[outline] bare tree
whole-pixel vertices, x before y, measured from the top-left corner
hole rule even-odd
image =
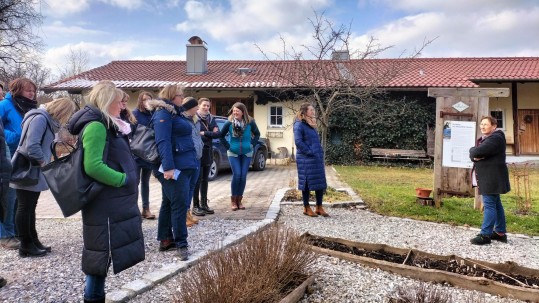
[[[314,103],[317,113],[322,144],[325,151],[327,144],[328,131],[332,115],[341,111],[368,113],[367,117],[373,119],[381,119],[386,113],[379,111],[374,113],[373,107],[368,105],[380,101],[380,97],[384,92],[383,87],[396,77],[407,69],[409,60],[401,60],[397,63],[381,65],[368,60],[376,58],[383,52],[393,47],[380,45],[377,40],[372,36],[363,50],[352,50],[350,46],[351,34],[351,26],[344,25],[336,26],[321,13],[314,12],[314,18],[309,18],[313,31],[312,38],[315,45],[303,45],[296,47],[288,45],[282,36],[282,53],[273,53],[272,59],[260,46],[256,45],[259,50],[271,64],[277,77],[275,82],[279,83],[279,89],[267,92],[274,97],[283,102],[288,109],[297,110],[297,101],[306,101]],[[403,110],[408,110],[407,103],[387,100],[388,106],[399,107]],[[424,41],[420,48],[405,58],[416,58],[431,41]]]
[[[59,79],[67,78],[81,73],[89,69],[89,62],[90,61],[89,54],[87,51],[80,49],[76,49],[70,48],[69,53],[64,59],[65,65],[58,67]]]
[[[4,70],[8,67],[23,63],[27,59],[26,54],[34,52],[39,52],[42,46],[42,40],[35,34],[34,29],[41,24],[43,16],[36,9],[36,0],[0,0],[0,70]]]

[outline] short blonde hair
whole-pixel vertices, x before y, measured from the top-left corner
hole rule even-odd
[[[182,85],[166,85],[159,93],[159,98],[171,101],[177,96],[175,95],[180,95],[183,97],[185,87]]]
[[[46,111],[51,115],[53,119],[59,121],[60,125],[66,124],[70,118],[78,109],[77,104],[70,99],[72,98],[67,97],[63,97],[44,104]]]
[[[102,113],[105,119],[106,125],[109,129],[111,124],[114,124],[115,117],[113,117],[109,114],[108,109],[115,100],[119,98],[123,98],[124,92],[116,87],[109,81],[101,81],[95,85],[86,97],[86,103],[93,106],[97,107]]]

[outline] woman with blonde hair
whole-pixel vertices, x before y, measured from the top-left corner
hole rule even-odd
[[[140,191],[142,202],[142,217],[146,219],[152,220],[157,217],[150,211],[149,200],[149,185],[152,169],[152,164],[148,163],[138,157],[135,159],[138,166],[138,172],[137,174],[140,178]],[[146,91],[141,91],[138,97],[137,108],[133,110],[133,114],[138,124],[144,125],[149,128],[152,114],[146,107],[146,102],[152,100],[153,96],[150,92]]]
[[[145,258],[141,216],[137,203],[138,195],[138,178],[136,174],[137,169],[134,159],[130,156],[130,149],[126,130],[119,125],[117,118],[120,114],[123,92],[110,83],[104,82],[95,85],[86,98],[86,106],[75,114],[70,120],[67,127],[72,134],[79,135],[84,153],[83,164],[85,174],[104,185],[102,191],[82,209],[83,235],[82,269],[86,276],[86,284],[84,292],[84,302],[105,302],[105,281],[109,266],[112,265],[115,274],[133,266]]]
[[[221,130],[220,137],[221,143],[228,149],[227,153],[233,175],[231,185],[231,208],[234,212],[239,209],[245,209],[242,203],[243,194],[245,189],[247,174],[253,153],[253,148],[260,137],[260,133],[256,124],[253,118],[249,116],[246,106],[242,103],[238,102],[233,105],[227,123],[226,121]],[[227,134],[230,134],[228,141],[226,139]]]
[[[50,162],[52,154],[50,147],[60,127],[66,124],[68,120],[77,109],[77,105],[69,98],[61,98],[42,105],[40,108],[31,110],[26,114],[22,122],[22,136],[16,152],[26,155],[31,162],[42,167]],[[48,190],[48,186],[42,173],[40,173],[38,183],[34,185],[23,185],[11,183],[11,187],[15,189],[18,203],[15,219],[16,226],[20,242],[19,253],[20,257],[37,256],[42,256],[51,251],[51,247],[43,245],[39,240],[36,229],[36,215],[35,211],[40,194],[43,191]]]

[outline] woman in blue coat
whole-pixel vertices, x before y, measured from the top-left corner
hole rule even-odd
[[[296,158],[298,174],[298,189],[302,191],[302,195],[304,207],[304,214],[313,217],[320,215],[325,217],[329,216],[322,207],[323,194],[327,187],[325,174],[324,153],[320,141],[317,129],[315,110],[313,106],[309,103],[303,103],[300,107],[293,129],[294,131],[294,138],[297,151]],[[309,197],[311,189],[315,191],[316,201],[316,209],[314,213],[309,205]]]
[[[188,234],[186,222],[188,211],[199,171],[200,164],[199,160],[202,152],[202,141],[198,147],[192,137],[194,125],[192,118],[198,108],[198,103],[193,97],[186,103],[182,105],[183,93],[183,87],[175,85],[166,85],[159,94],[160,100],[152,100],[147,102],[148,110],[155,110],[152,120],[155,132],[155,138],[161,161],[161,166],[156,175],[162,186],[162,202],[158,219],[157,238],[160,242],[159,250],[164,251],[172,249],[176,249],[181,261],[187,260],[189,255],[187,238]]]

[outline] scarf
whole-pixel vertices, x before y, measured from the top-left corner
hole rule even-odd
[[[209,131],[209,122],[210,114],[203,115],[197,112],[197,114],[196,114],[200,122],[201,129],[198,130],[202,131]],[[203,129],[202,130],[202,125],[205,128]]]
[[[22,96],[14,96],[13,100],[14,102],[13,103],[17,111],[23,116],[29,111],[32,109],[36,109],[37,107],[37,101],[29,99],[21,95]]]
[[[117,125],[120,132],[124,135],[129,135],[131,132],[131,125],[127,122],[123,120],[120,118],[116,118],[115,120],[115,124]]]
[[[242,120],[237,120],[235,117],[232,122],[233,128],[233,134],[235,137],[239,137],[243,136],[245,125],[244,121]]]

